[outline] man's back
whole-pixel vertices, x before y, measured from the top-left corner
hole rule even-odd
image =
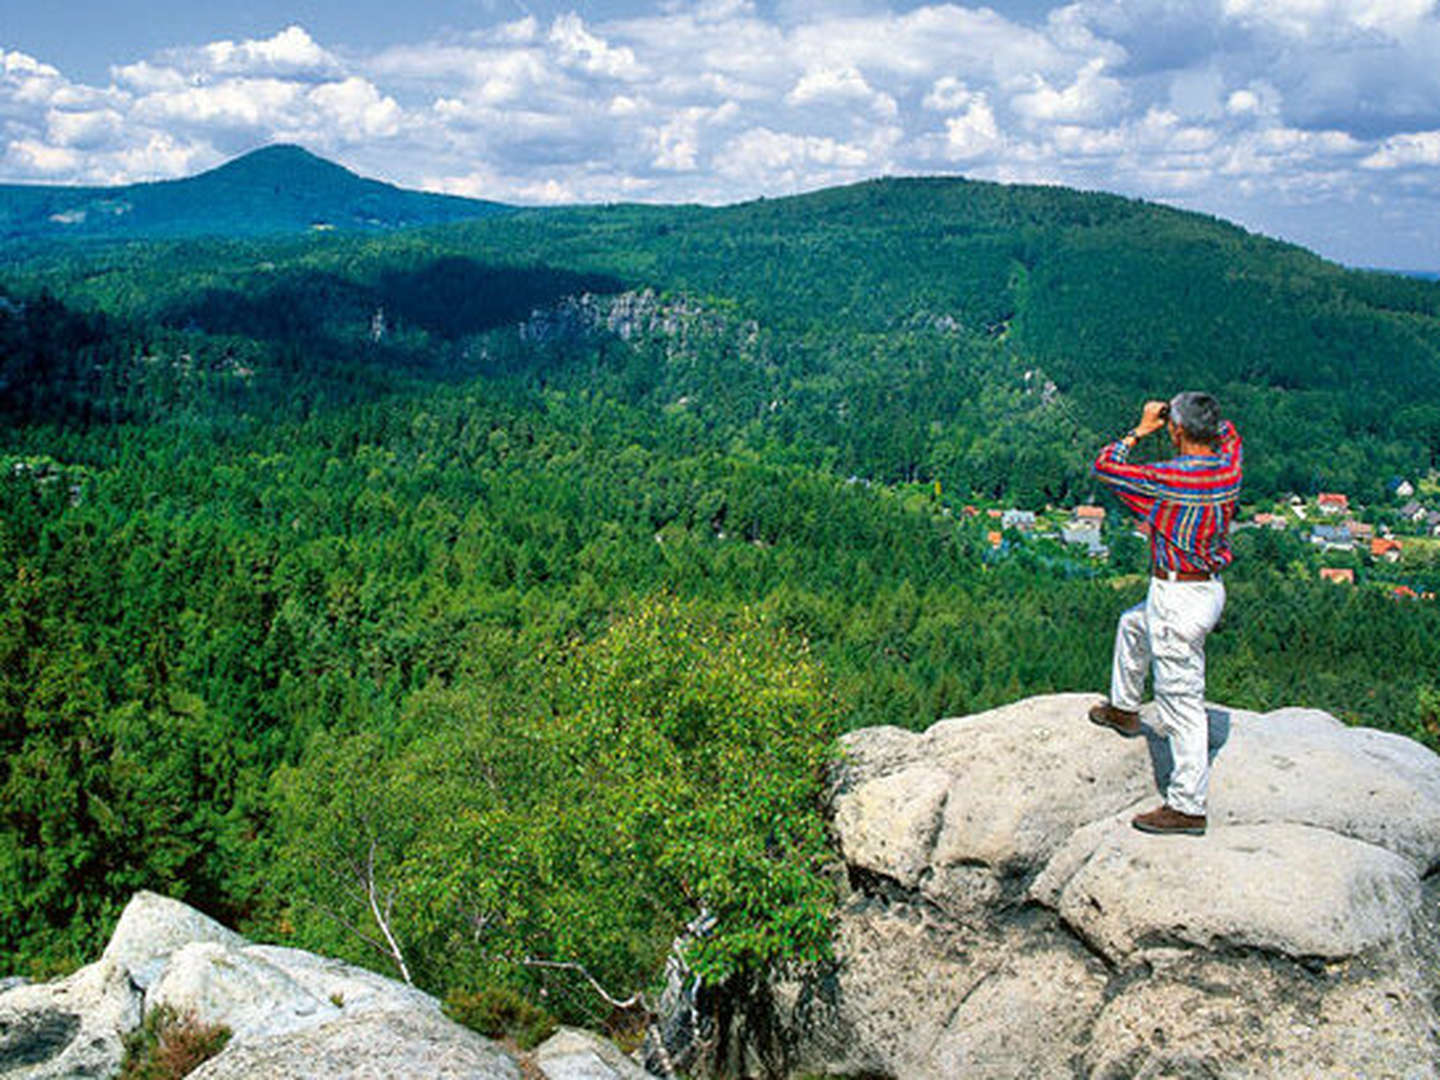
[[[1130,447],[1123,439],[1104,446],[1094,464],[1094,472],[1134,512],[1150,525],[1152,568],[1157,571],[1218,572],[1233,560],[1227,537],[1242,482],[1243,446],[1237,428],[1228,420],[1220,424],[1218,452],[1211,454],[1184,454],[1164,462],[1134,465],[1127,460]]]

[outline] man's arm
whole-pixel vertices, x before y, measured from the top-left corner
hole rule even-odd
[[[1164,426],[1167,407],[1166,402],[1150,401],[1145,405],[1140,422],[1122,438],[1103,447],[1093,466],[1093,473],[1104,483],[1133,511],[1142,517],[1148,514],[1156,499],[1161,493],[1154,470],[1145,465],[1128,463],[1128,453],[1139,440]]]
[[[1234,468],[1238,473],[1242,466],[1243,460],[1243,444],[1238,431],[1233,423],[1229,419],[1221,420],[1219,432],[1219,452],[1227,468]]]

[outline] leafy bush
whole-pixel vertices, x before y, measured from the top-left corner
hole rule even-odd
[[[500,707],[477,685],[425,692],[402,723],[415,740],[389,751],[376,733],[317,737],[300,767],[279,772],[275,787],[296,905],[292,915],[308,942],[332,951],[358,951],[362,941],[335,928],[356,926],[381,954],[400,950],[421,985],[462,985],[475,981],[551,992],[552,1007],[570,1019],[587,1019],[595,985],[565,965],[580,965],[615,1001],[655,985],[674,937],[704,912],[715,929],[693,946],[690,962],[707,981],[825,955],[834,896],[821,870],[827,857],[820,801],[824,767],[838,724],[825,677],[805,645],[774,619],[748,610],[728,616],[664,595],[639,602],[597,637],[531,671],[532,698]]]
[[[223,1025],[210,1025],[200,1022],[193,1012],[181,1014],[171,1006],[160,1005],[150,1011],[141,1027],[126,1037],[120,1080],[176,1080],[187,1075],[223,1049],[231,1037],[231,1030]]]
[[[453,990],[446,995],[443,1005],[445,1013],[459,1023],[492,1039],[511,1038],[523,1050],[533,1049],[555,1032],[557,1025],[555,1019],[546,1011],[532,1004],[515,991],[502,987],[488,987],[472,992]]]

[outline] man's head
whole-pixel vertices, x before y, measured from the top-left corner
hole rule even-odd
[[[1218,442],[1221,419],[1219,404],[1214,397],[1204,392],[1187,391],[1178,394],[1169,402],[1169,422],[1172,438],[1179,445],[1181,435],[1191,442],[1207,444],[1212,447]]]

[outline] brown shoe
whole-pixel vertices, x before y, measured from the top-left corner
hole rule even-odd
[[[1095,724],[1113,729],[1125,737],[1134,737],[1141,734],[1142,728],[1138,713],[1117,708],[1105,700],[1091,707],[1088,713],[1089,719]]]
[[[1155,810],[1139,815],[1132,819],[1132,825],[1140,831],[1156,834],[1172,834],[1205,835],[1207,823],[1207,816],[1186,814],[1173,809],[1165,804]]]

